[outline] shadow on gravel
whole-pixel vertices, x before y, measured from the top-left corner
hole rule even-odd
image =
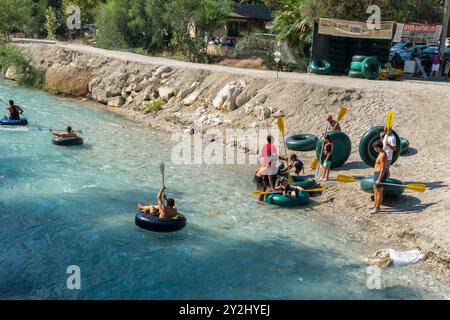
[[[367,169],[368,167],[364,162],[360,161],[356,161],[347,163],[342,167],[333,169],[333,171],[337,172],[342,171],[346,171],[358,169]]]
[[[414,148],[409,147],[408,152],[400,156],[403,157],[408,157],[413,156],[418,154],[418,150]]]
[[[389,209],[383,209],[382,212],[385,213],[395,214],[396,213],[420,213],[432,206],[437,204],[439,202],[422,203],[420,199],[410,195],[403,195],[399,197],[386,197],[384,202],[383,200],[383,205],[385,208],[388,207]]]

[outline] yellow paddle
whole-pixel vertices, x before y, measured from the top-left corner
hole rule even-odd
[[[393,111],[387,113],[386,122],[386,126],[389,130],[390,129],[393,127],[395,114],[396,113],[392,112]]]
[[[283,192],[264,192],[254,191],[256,192],[252,192],[251,195],[259,195],[276,194],[280,194]],[[306,189],[302,191],[309,192],[322,192],[326,190],[325,188],[318,188],[314,189]]]
[[[383,185],[387,185],[394,186],[403,187],[407,189],[419,192],[425,192],[427,187],[423,184],[410,184],[402,185],[390,183],[380,183]],[[351,176],[342,175],[338,175],[337,177],[337,181],[339,182],[346,183],[352,183],[358,181],[360,181],[356,178]]]
[[[347,113],[348,109],[346,106],[342,106],[340,109],[337,119],[338,122],[342,120],[344,120],[343,119]],[[311,164],[310,168],[311,170],[315,170],[318,168],[319,164],[319,161],[316,157]],[[327,131],[328,130],[324,131],[327,132]]]
[[[282,136],[284,144],[285,149],[286,159],[288,159],[288,155],[286,146],[285,137],[285,120],[284,116],[282,117],[278,117],[278,124],[279,130]],[[288,173],[288,180],[289,182],[293,182],[293,179],[290,173]],[[288,166],[288,163],[287,164]]]
[[[345,106],[342,106],[338,115],[337,120],[338,122],[342,120],[345,116],[348,110]]]

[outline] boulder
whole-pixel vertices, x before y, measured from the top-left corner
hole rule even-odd
[[[237,108],[236,103],[236,99],[238,95],[242,92],[246,85],[245,81],[241,80],[239,81],[234,81],[229,83],[217,94],[216,98],[212,101],[213,106],[217,109],[224,109],[229,111]]]
[[[187,88],[183,88],[185,89],[180,90],[177,96],[178,99],[181,100],[182,100],[192,93],[200,84],[199,82],[194,82]]]
[[[271,112],[269,108],[261,105],[259,105],[255,107],[254,111],[257,117],[260,121],[263,121],[271,117]]]
[[[15,81],[17,80],[17,71],[15,66],[10,66],[6,71],[5,75],[3,76],[7,79]]]
[[[155,72],[152,77],[152,79],[161,79],[162,75],[166,73],[170,73],[172,70],[172,68],[168,66],[160,66]]]
[[[93,88],[92,93],[92,97],[97,101],[104,104],[107,104],[108,100],[107,96],[106,95],[106,91],[102,88],[99,86],[97,86]]]
[[[185,98],[183,99],[182,103],[187,106],[192,105],[198,98],[200,94],[200,92],[198,89],[190,94]]]
[[[109,98],[107,104],[108,107],[117,108],[123,105],[125,102],[124,98],[121,96],[117,96],[115,97]]]
[[[121,97],[122,95],[123,99],[127,99],[129,95],[130,94],[126,92],[126,88],[124,88],[126,87],[122,88],[121,93]]]
[[[171,97],[175,95],[175,88],[166,86],[163,86],[158,89],[159,96],[165,101],[168,101]]]
[[[136,92],[139,92],[143,90],[143,87],[141,83],[137,83],[133,85],[132,90]]]
[[[242,94],[239,95],[236,100],[236,104],[237,108],[239,108],[249,102],[252,98],[256,96],[257,93],[256,88],[255,90],[247,91],[243,91]]]

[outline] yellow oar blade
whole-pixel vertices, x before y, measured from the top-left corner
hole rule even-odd
[[[394,112],[389,112],[387,113],[386,122],[386,126],[389,130],[390,129],[393,127],[395,114]]]
[[[279,117],[278,120],[278,126],[281,134],[284,136],[285,130],[285,118],[283,117]]]
[[[341,121],[345,116],[348,110],[345,106],[342,106],[338,115],[337,120],[337,121]]]
[[[294,182],[293,178],[290,173],[288,176],[288,182]]]
[[[310,169],[312,170],[316,170],[318,168],[319,162],[317,158],[316,159],[315,158],[311,164]]]
[[[337,179],[338,182],[349,183],[358,181],[357,179],[351,176],[342,175],[338,175],[336,179]]]
[[[325,188],[316,188],[314,189],[306,189],[303,191],[308,192],[322,192],[326,190]]]
[[[423,184],[408,184],[403,186],[406,187],[404,188],[411,190],[419,192],[423,192],[422,193],[426,191],[426,186]]]

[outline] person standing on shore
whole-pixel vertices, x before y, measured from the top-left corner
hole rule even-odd
[[[440,70],[440,63],[441,61],[438,53],[434,53],[432,56],[432,69],[431,73],[430,78],[436,79],[436,77],[438,74]]]
[[[392,133],[392,128],[390,128],[384,127],[384,129],[380,134],[380,138],[383,144],[383,149],[387,155],[387,177],[390,177],[390,167],[392,163],[394,152],[398,151],[397,150],[396,136]]]
[[[374,205],[369,207],[369,214],[375,214],[380,212],[383,199],[384,186],[381,184],[386,182],[387,176],[387,171],[388,157],[386,153],[383,149],[383,142],[380,140],[378,140],[372,144],[375,151],[379,153],[375,163],[373,180],[374,200],[375,201]]]
[[[328,131],[341,131],[341,128],[339,122],[335,120],[333,120],[333,116],[329,114],[326,119],[329,124]]]
[[[332,156],[334,147],[330,136],[326,135],[324,139],[324,141],[322,153],[323,173],[322,178],[318,179],[318,181],[329,181],[329,175],[331,170]]]
[[[272,190],[274,190],[276,177],[277,177],[279,169],[278,166],[278,160],[288,161],[286,159],[278,155],[277,150],[275,146],[273,137],[270,134],[267,138],[267,144],[264,145],[262,149],[262,166],[259,170],[259,175],[263,177],[263,180],[268,182]]]

